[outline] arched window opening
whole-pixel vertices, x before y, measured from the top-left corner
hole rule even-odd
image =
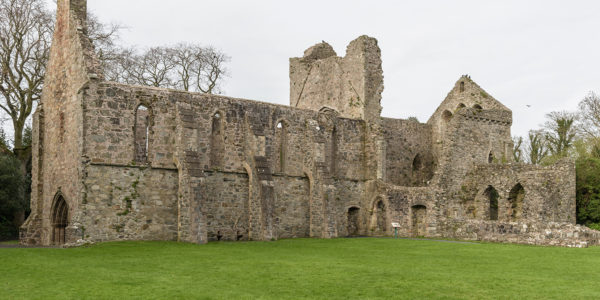
[[[499,195],[496,189],[491,186],[487,186],[489,187],[484,191],[484,194],[488,201],[489,205],[489,220],[498,220],[498,201]]]
[[[463,80],[460,84],[460,92],[464,92],[465,90],[465,84]]]
[[[220,112],[216,112],[212,117],[211,124],[211,133],[210,156],[210,164],[212,168],[221,167],[223,162],[224,147],[223,126],[223,117]]]
[[[287,146],[288,142],[287,131],[287,125],[284,121],[279,121],[276,126],[276,140],[278,144],[279,165],[278,171],[285,174],[287,155]]]
[[[53,227],[52,236],[52,244],[56,245],[60,245],[65,244],[66,240],[65,234],[66,228],[68,225],[68,206],[61,194],[56,199],[53,206],[52,213],[52,229]]]
[[[525,193],[523,186],[519,183],[514,186],[511,190],[509,194],[508,202],[510,206],[509,211],[509,217],[512,222],[517,221],[522,218],[523,210],[523,204]]]
[[[135,120],[134,132],[135,148],[135,162],[146,163],[148,159],[149,137],[149,123],[150,111],[147,107],[143,105],[139,105],[136,111]]]
[[[478,110],[482,110],[483,109],[481,105],[477,104],[473,105],[473,108]]]
[[[416,206],[412,206],[412,227],[413,235],[418,237],[427,235],[426,234],[426,213],[427,209],[426,206],[422,205],[414,205]]]
[[[450,111],[446,110],[442,113],[442,118],[445,122],[449,122],[453,116],[453,115]]]
[[[347,218],[347,226],[348,236],[357,236],[359,233],[359,216],[360,208],[356,207],[351,207],[348,209]]]
[[[338,140],[339,136],[338,135],[337,129],[334,125],[332,132],[331,139],[330,168],[330,172],[332,176],[335,176],[337,169],[337,160],[338,144]]]
[[[414,158],[412,164],[412,169],[413,173],[420,171],[422,168],[423,170],[423,164],[422,159],[420,154],[417,154]]]
[[[488,163],[490,163],[490,164],[494,162],[495,156],[494,158],[493,152],[489,152],[488,159]]]
[[[457,107],[457,111],[466,107],[467,106],[463,103],[460,103]]]

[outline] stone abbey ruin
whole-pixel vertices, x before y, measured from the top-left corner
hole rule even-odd
[[[286,106],[221,96],[105,82],[84,24],[87,4],[85,0],[59,0],[55,34],[41,103],[34,116],[32,212],[21,230],[21,243],[31,245],[53,245],[79,241],[140,240],[173,240],[196,243],[220,240],[265,240],[299,237],[391,236],[391,222],[400,223],[400,235],[582,247],[599,243],[598,232],[575,225],[575,166],[569,160],[547,167],[513,163],[511,134],[512,112],[466,76],[462,76],[427,122],[380,117],[383,76],[380,50],[375,39],[363,35],[349,44],[345,57],[339,57],[327,43],[318,44],[306,50],[303,57],[290,59],[290,106]]]

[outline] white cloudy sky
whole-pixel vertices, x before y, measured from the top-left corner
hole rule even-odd
[[[347,43],[362,34],[376,37],[382,50],[385,85],[382,104],[384,116],[399,118],[415,116],[424,123],[462,74],[469,74],[482,87],[514,111],[513,135],[522,135],[543,122],[545,113],[555,110],[574,110],[581,98],[591,90],[600,91],[600,1],[524,1],[474,1],[367,1],[349,0],[341,1],[315,0],[293,1],[271,0],[239,1],[229,0],[209,1],[187,0],[88,0],[88,8],[105,22],[118,22],[129,27],[122,33],[122,42],[127,45],[150,46],[171,44],[184,41],[216,46],[232,57],[229,67],[231,76],[224,85],[225,95],[288,104],[289,91],[288,58],[302,55],[306,48],[323,40],[331,44],[339,55],[344,55]]]

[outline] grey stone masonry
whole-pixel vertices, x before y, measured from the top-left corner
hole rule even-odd
[[[29,245],[52,245],[119,240],[174,240],[197,243],[221,240],[266,240],[301,237],[386,236],[392,234],[391,222],[399,223],[401,235],[580,247],[599,244],[599,232],[575,225],[575,168],[573,162],[563,161],[547,168],[511,162],[511,138],[512,112],[466,76],[461,77],[427,123],[380,117],[383,74],[380,49],[375,38],[361,36],[349,44],[345,56],[340,58],[326,42],[307,49],[302,57],[290,59],[290,106],[285,106],[228,97],[106,82],[85,28],[86,0],[59,0],[55,33],[41,102],[34,114],[31,215],[21,229],[21,243]]]

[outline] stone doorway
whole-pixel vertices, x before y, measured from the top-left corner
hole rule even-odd
[[[426,207],[422,205],[416,205],[412,207],[412,227],[413,235],[417,237],[426,235]]]
[[[360,209],[357,207],[351,207],[348,209],[347,218],[347,226],[348,236],[358,236],[359,234],[359,215]]]
[[[61,194],[56,199],[52,211],[52,245],[60,245],[65,244],[66,240],[65,234],[66,228],[68,224],[68,206]]]
[[[378,236],[386,234],[387,222],[386,212],[386,208],[385,204],[381,198],[378,198],[374,204],[372,212],[371,223],[371,234]]]

